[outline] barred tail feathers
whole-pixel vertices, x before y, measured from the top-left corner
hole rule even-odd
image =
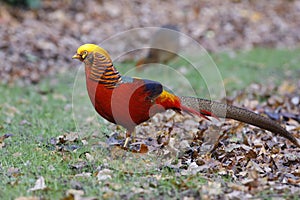
[[[218,120],[217,116],[216,116],[212,113],[206,110],[200,110],[200,112],[197,111],[193,109],[183,105],[181,105],[182,112],[183,111],[184,111],[190,114],[194,114],[195,115],[203,118],[210,121],[210,119],[206,116],[211,116],[217,118]]]
[[[298,147],[300,147],[300,143],[298,139],[293,136],[292,134],[282,127],[279,123],[268,118],[245,109],[234,106],[221,103],[204,99],[193,97],[188,97],[184,96],[180,98],[182,104],[192,110],[201,110],[199,111],[206,110],[209,112],[213,112],[217,116],[221,118],[233,119],[242,122],[253,125],[260,128],[267,130],[286,138],[296,145]]]

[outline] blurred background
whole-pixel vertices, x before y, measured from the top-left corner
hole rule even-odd
[[[248,50],[254,47],[293,48],[299,46],[300,36],[300,1],[290,0],[257,1],[253,0],[218,0],[212,1],[206,0],[182,1],[168,0],[148,1],[128,0],[116,1],[92,0],[88,1],[78,0],[63,0],[59,1],[45,0],[1,0],[0,5],[0,79],[2,83],[13,83],[17,82],[38,83],[42,77],[68,70],[72,63],[71,58],[78,46],[84,43],[99,43],[117,33],[134,28],[153,26],[157,27],[167,24],[173,24],[183,33],[187,34],[197,41],[209,52],[215,52],[237,50]],[[119,49],[118,44],[111,48]]]

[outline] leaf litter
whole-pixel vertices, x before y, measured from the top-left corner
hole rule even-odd
[[[147,27],[155,27],[170,24],[178,25],[183,33],[192,37],[206,49],[213,52],[227,50],[250,49],[256,46],[271,47],[295,47],[299,42],[300,15],[299,10],[300,5],[299,1],[278,0],[270,2],[263,2],[234,0],[225,2],[221,0],[209,1],[184,1],[180,2],[173,0],[163,1],[139,2],[125,0],[121,2],[116,0],[107,1],[91,0],[84,7],[80,1],[64,0],[57,3],[50,0],[43,0],[39,9],[34,10],[11,7],[0,1],[0,8],[0,60],[0,82],[14,84],[37,83],[44,77],[55,75],[59,72],[69,72],[73,64],[70,60],[76,48],[83,43],[94,43],[98,44],[117,33],[134,28]],[[113,45],[111,51],[124,53],[127,47],[144,44],[150,36],[146,34],[140,34],[139,39],[135,39],[128,44],[121,41]],[[265,67],[248,61],[248,65],[260,68]],[[133,59],[132,53],[129,59]],[[101,24],[101,28],[96,28]]]
[[[300,192],[300,150],[284,138],[252,126],[232,120],[228,120],[214,124],[205,120],[195,118],[189,115],[182,115],[169,111],[165,113],[157,114],[153,118],[137,127],[135,140],[129,142],[128,147],[123,148],[125,132],[117,126],[109,124],[109,127],[118,131],[113,133],[104,141],[95,142],[95,138],[91,136],[84,136],[75,132],[67,133],[57,137],[55,145],[76,145],[79,149],[86,145],[91,148],[89,152],[84,152],[78,161],[70,165],[71,169],[75,170],[76,176],[83,177],[93,176],[100,182],[106,182],[112,179],[116,170],[129,175],[140,173],[152,178],[152,188],[162,178],[157,176],[160,170],[168,168],[183,177],[200,176],[206,179],[207,183],[200,187],[199,193],[204,197],[217,198],[222,194],[227,198],[236,198],[242,194],[247,198],[252,198],[267,191],[268,196],[280,196],[291,197]],[[252,85],[229,99],[239,106],[250,107],[254,111],[271,118],[275,114],[278,122],[289,129],[296,137],[300,138],[300,124],[297,120],[299,115],[299,102],[293,99],[299,95],[300,83],[285,82],[278,86],[272,85]],[[258,94],[266,98],[261,102],[255,102]],[[294,89],[288,95],[283,88],[287,86]],[[64,148],[64,152],[77,151],[77,148]],[[95,163],[101,156],[102,165],[97,167]],[[189,191],[186,187],[180,184],[181,189]],[[271,92],[266,88],[273,88]],[[262,91],[268,92],[265,96]],[[91,167],[95,169],[90,172]],[[150,191],[139,191],[146,193]]]

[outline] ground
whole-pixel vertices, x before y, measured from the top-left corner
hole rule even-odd
[[[276,120],[296,137],[300,138],[300,106],[299,29],[299,1],[281,1],[258,3],[251,1],[203,1],[191,3],[172,1],[154,1],[147,3],[136,1],[90,1],[84,4],[79,1],[42,1],[41,9],[33,10],[9,7],[1,2],[0,23],[1,72],[0,99],[0,199],[138,199],[269,199],[299,199],[300,169],[300,151],[286,139],[252,126],[234,121],[209,121],[188,115],[179,115],[173,112],[161,113],[137,127],[137,139],[144,142],[147,146],[133,146],[130,152],[111,144],[120,142],[125,133],[123,128],[105,121],[94,112],[86,95],[82,64],[71,60],[78,46],[87,42],[100,43],[117,33],[133,28],[176,23],[182,32],[192,37],[208,50],[208,65],[218,69],[226,94],[219,100],[251,110]],[[198,96],[207,98],[211,97],[204,78],[198,77],[184,59],[176,59],[169,67],[159,68],[148,67],[137,74],[142,77],[152,77],[164,83],[177,94],[188,94],[191,86]],[[140,54],[116,59],[116,65],[121,73],[131,73]],[[108,46],[112,53],[124,51],[127,46],[122,43]],[[147,40],[147,35],[136,41],[137,45]],[[182,84],[187,79],[189,84]]]

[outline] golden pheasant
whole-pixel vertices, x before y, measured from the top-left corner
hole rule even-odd
[[[152,117],[156,113],[169,109],[179,112],[186,112],[201,117],[208,118],[205,116],[224,117],[224,110],[226,114],[226,118],[234,119],[243,122],[265,129],[285,137],[297,146],[300,147],[298,140],[276,122],[270,119],[254,113],[248,110],[208,100],[192,97],[179,97],[165,90],[163,86],[158,82],[149,80],[129,77],[121,75],[114,66],[108,53],[102,48],[94,44],[84,44],[77,49],[77,53],[73,57],[73,59],[78,59],[85,64],[86,84],[89,97],[96,111],[104,118],[111,122],[122,126],[127,129],[125,147],[129,138],[134,131],[136,126]]]

